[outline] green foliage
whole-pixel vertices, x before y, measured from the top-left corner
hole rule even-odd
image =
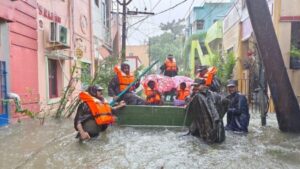
[[[66,88],[63,92],[63,94],[59,102],[59,105],[55,115],[55,118],[60,118],[64,111],[66,110],[70,110],[70,108],[66,108],[70,97],[73,93],[75,88],[74,89],[75,82],[78,82],[75,80],[79,78],[75,76],[78,69],[77,67],[77,63],[75,61],[75,65],[72,67],[71,72],[71,77]]]
[[[109,56],[111,57],[106,57],[106,58],[100,61],[99,61],[95,67],[95,75],[91,83],[89,84],[97,84],[101,86],[105,89],[107,89],[110,81],[114,76],[115,74],[113,70],[115,65],[118,63],[118,57]],[[106,92],[107,92],[107,90],[103,90]]]
[[[151,61],[160,60],[162,64],[163,60],[164,61],[168,54],[173,54],[177,61],[178,62],[180,61],[181,51],[182,42],[181,38],[177,38],[171,33],[167,33],[167,32],[158,36],[152,37],[150,39],[150,51],[151,57],[150,55]]]
[[[24,110],[15,111],[18,113],[20,113],[28,116],[32,118],[34,118],[36,113],[33,112],[27,109],[22,109]]]
[[[136,79],[144,68],[144,66],[142,65],[138,67],[134,72],[134,76]]]
[[[83,85],[87,85],[91,83],[92,79],[91,72],[91,67],[89,63],[87,63],[81,62],[81,76],[80,78]]]
[[[81,74],[80,78],[76,77],[76,73],[74,72],[77,72],[78,68],[75,64],[72,68],[71,73],[71,77],[68,85],[64,91],[62,96],[59,102],[59,106],[56,112],[55,118],[60,118],[62,114],[63,115],[70,117],[77,107],[79,103],[79,100],[76,96],[75,100],[73,97],[71,101],[70,99],[75,89],[74,85],[77,82],[76,79],[80,79],[83,86],[84,85],[89,86],[95,84],[101,85],[103,88],[107,89],[109,83],[112,78],[113,78],[114,74],[113,68],[118,62],[118,57],[112,57],[110,56],[96,63],[95,70],[95,75],[93,76],[91,75],[90,70],[89,64],[82,64],[81,62]],[[106,95],[107,90],[104,90],[104,91]]]
[[[217,75],[220,79],[222,84],[225,85],[230,78],[232,78],[233,69],[235,65],[236,62],[235,57],[233,52],[230,52],[228,55],[223,58],[219,55],[213,54],[215,55],[210,56],[210,64],[213,66],[217,67],[218,70]]]
[[[159,60],[161,64],[163,63],[166,58],[168,54],[173,54],[178,64],[179,62],[179,68],[183,62],[182,54],[183,38],[184,38],[183,33],[184,24],[182,19],[179,19],[177,22],[174,20],[165,24],[161,23],[160,26],[161,30],[165,32],[164,33],[160,35],[152,37],[149,38],[150,54],[150,62],[154,61]]]
[[[300,58],[300,49],[299,49],[294,46],[292,46],[290,52],[290,57],[299,58]]]
[[[183,30],[185,26],[183,22],[184,22],[184,19],[180,19],[176,22],[174,19],[172,22],[167,22],[166,24],[162,23],[160,25],[160,29],[164,31],[166,31],[170,30],[170,31],[173,35],[178,36],[183,35]]]

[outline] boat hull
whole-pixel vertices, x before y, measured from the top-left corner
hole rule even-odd
[[[117,114],[117,124],[121,126],[131,126],[164,127],[178,127],[187,126],[191,124],[191,122],[190,118],[186,116],[186,112],[184,108],[183,107],[167,106],[161,106],[135,105],[129,105],[117,111],[116,116]]]

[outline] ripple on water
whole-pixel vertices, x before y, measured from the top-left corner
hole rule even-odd
[[[274,114],[270,114],[268,118],[268,126],[261,128],[259,115],[252,115],[248,135],[241,135],[230,132],[226,132],[226,139],[224,143],[209,145],[194,137],[190,136],[181,136],[184,132],[177,129],[120,127],[116,126],[109,127],[107,131],[103,133],[97,138],[80,144],[75,138],[76,133],[74,132],[72,120],[54,121],[56,120],[47,120],[45,126],[40,126],[37,121],[30,120],[4,128],[0,128],[0,147],[1,151],[6,153],[0,153],[0,168],[58,168],[78,168],[121,169],[139,169],[143,168],[148,169],[171,169],[226,168],[253,168],[258,169],[263,168],[299,168],[300,164],[300,139],[299,135],[295,135],[283,133],[278,130],[276,118]]]

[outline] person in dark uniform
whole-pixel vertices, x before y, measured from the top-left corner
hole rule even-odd
[[[124,63],[121,64],[121,68],[120,70],[118,66],[115,66],[114,70],[116,74],[112,80],[110,82],[108,88],[108,95],[112,97],[116,101],[124,100],[128,105],[144,105],[145,103],[145,101],[134,93],[134,90],[139,87],[140,83],[138,82],[134,85],[124,94],[119,98],[118,95],[119,94],[124,90],[126,89],[128,85],[135,81],[134,77],[130,72],[130,67],[128,64]]]
[[[95,85],[88,87],[87,91],[81,92],[79,95],[81,102],[78,107],[77,112],[74,119],[74,127],[78,132],[76,138],[80,138],[82,140],[87,140],[93,137],[98,137],[99,133],[106,130],[109,124],[114,124],[115,118],[111,112],[125,106],[127,104],[122,100],[118,106],[112,107],[106,102],[103,96],[103,88],[99,86]]]
[[[248,128],[250,117],[248,105],[246,97],[238,92],[237,91],[237,81],[235,80],[229,80],[227,86],[228,91],[230,95],[226,98],[230,99],[230,103],[228,107],[227,116],[227,123],[224,130],[228,130],[242,132],[248,132]]]
[[[195,79],[194,83],[191,85],[195,87],[194,88],[191,99],[187,106],[187,111],[192,121],[192,122],[189,128],[192,135],[198,137],[202,138],[205,142],[212,143],[222,143],[225,139],[225,132],[222,118],[224,115],[228,106],[228,99],[219,94],[215,92],[210,91],[209,87],[205,83],[205,79]]]
[[[160,68],[160,69],[163,74],[163,75],[167,76],[172,77],[176,76],[178,73],[178,69],[175,58],[174,58],[172,54],[169,54],[166,59],[164,63]]]

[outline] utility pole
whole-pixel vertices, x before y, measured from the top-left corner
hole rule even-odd
[[[123,3],[118,0],[117,1],[121,6],[122,4],[122,42],[121,57],[122,63],[125,60],[126,56],[126,31],[127,33],[126,26],[126,21],[127,5],[129,5],[132,0],[129,0],[127,3],[126,0],[123,0]]]
[[[128,0],[128,2],[125,1],[127,0],[123,0],[123,2],[119,2],[121,1],[119,0],[116,1],[121,5],[122,5],[123,9],[122,7],[122,43],[121,56],[121,60],[122,62],[125,61],[126,57],[126,39],[127,35],[126,20],[126,15],[130,15],[145,14],[149,14],[154,15],[154,13],[148,12],[140,12],[136,10],[137,11],[130,11],[128,10],[127,12],[127,7],[130,3],[133,0]]]
[[[275,107],[276,115],[280,130],[286,132],[300,132],[300,110],[299,105],[292,87],[285,67],[282,55],[278,41],[276,36],[268,6],[266,0],[246,0],[246,3],[254,33],[257,40],[259,52],[260,52],[263,63],[265,67],[266,74],[266,78],[268,82]]]

